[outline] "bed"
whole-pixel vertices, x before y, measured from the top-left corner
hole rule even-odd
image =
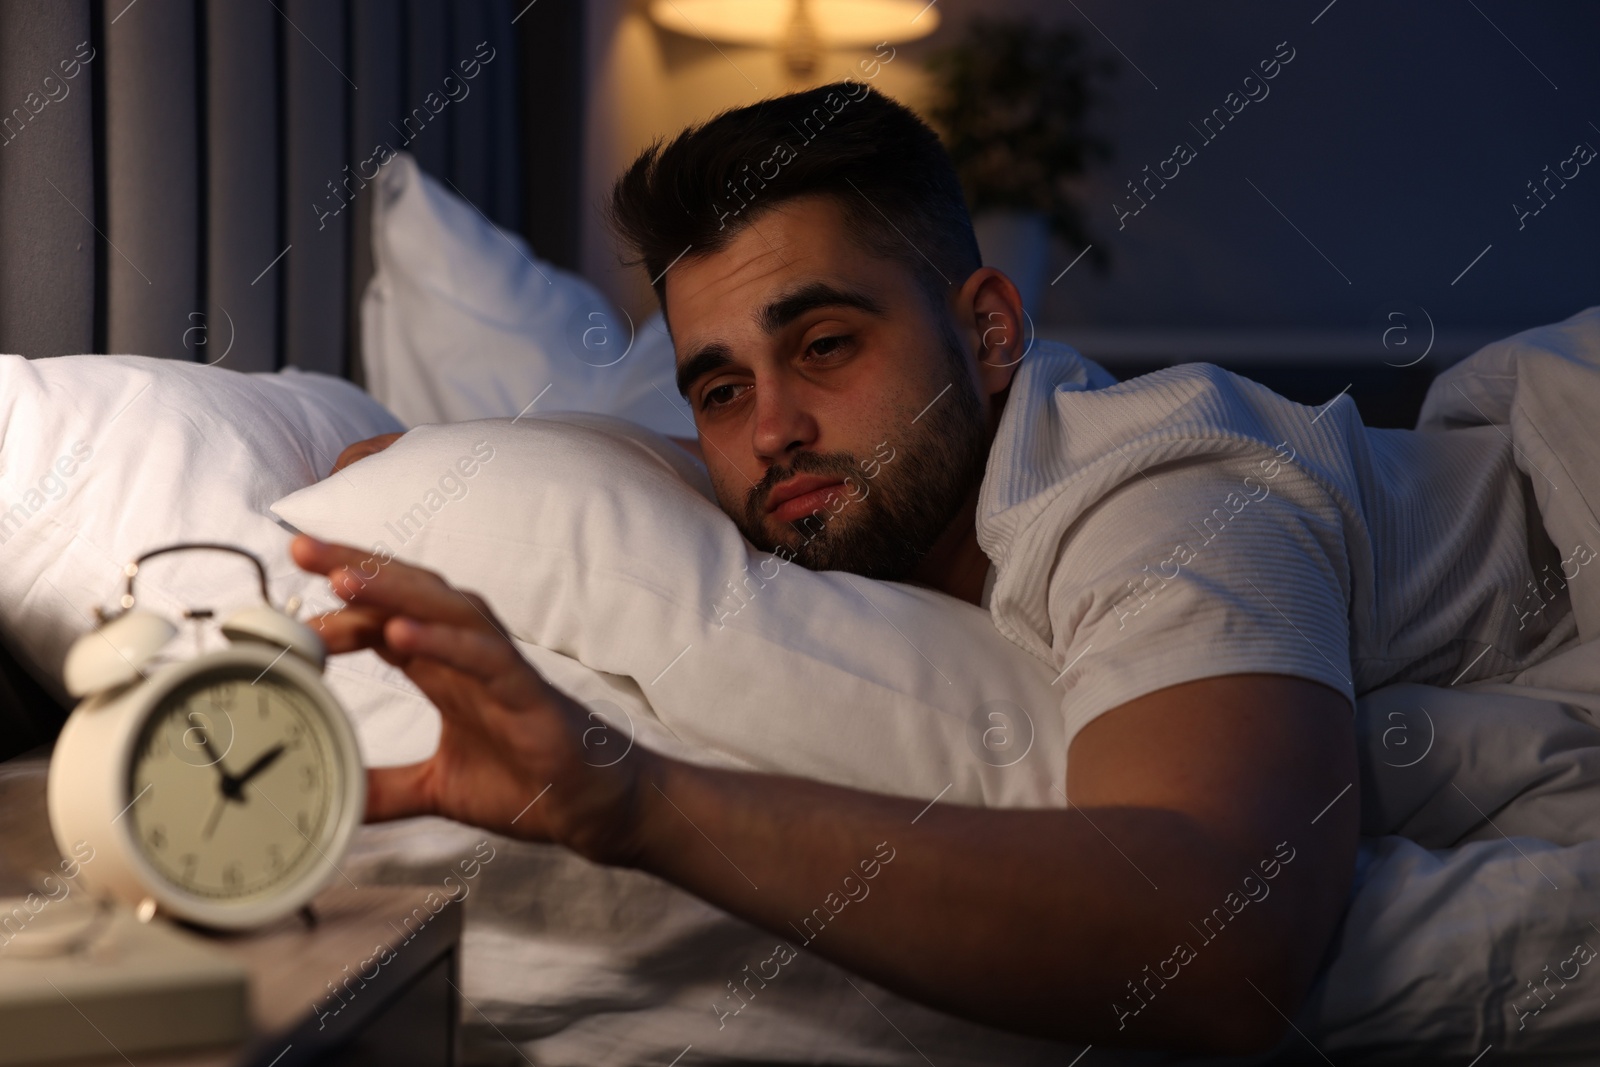
[[[561,264],[563,236],[531,224],[532,246],[515,236],[522,185],[511,104],[570,42],[541,6],[513,31],[509,4],[409,4],[403,20],[377,18],[371,5],[286,4],[281,22],[225,4],[164,5],[146,25],[117,4],[15,5],[0,12],[0,47],[50,65],[90,41],[80,76],[136,87],[176,77],[166,91],[243,110],[214,130],[151,113],[41,111],[29,152],[0,157],[0,202],[28,205],[28,232],[7,230],[0,349],[45,357],[85,351],[141,353],[33,361],[0,356],[1,504],[26,504],[0,544],[0,755],[47,745],[66,710],[59,672],[67,643],[113,595],[120,562],[152,541],[203,534],[251,546],[270,560],[274,596],[327,604],[327,592],[286,562],[289,526],[390,546],[483,590],[503,574],[460,547],[477,531],[518,528],[520,506],[605,534],[613,557],[632,561],[600,581],[582,552],[546,551],[495,604],[532,662],[606,722],[609,736],[721,766],[779,770],[910,796],[1001,806],[1058,806],[1065,768],[1048,709],[1051,671],[996,634],[981,610],[935,604],[906,587],[763,570],[712,506],[703,468],[665,439],[691,429],[671,382],[671,347],[657,321],[631,322]],[[1388,686],[1360,700],[1363,841],[1349,915],[1275,1062],[1470,1062],[1476,1055],[1583,1064],[1600,1055],[1600,1002],[1585,992],[1593,890],[1600,887],[1600,656],[1579,640],[1519,678],[1459,687]],[[646,874],[598,868],[554,848],[508,842],[466,906],[462,1031],[466,1063],[802,1062],[983,1064],[1184,1062],[1172,1057],[1085,1049],[1002,1034],[922,1007],[806,954],[774,989],[733,1016],[718,1009],[731,976],[770,954],[772,937]],[[410,762],[431,750],[438,723],[410,682],[367,653],[329,669],[371,764]],[[412,147],[388,159],[345,208],[312,196],[379,123],[365,101],[465,76],[469,57],[486,116],[442,105]],[[439,819],[365,827],[346,869],[362,882],[431,882],[483,836]],[[800,704],[773,706],[763,722],[699,695],[747,688],[754,648],[763,667],[839,694],[839,707],[877,709],[864,723],[803,718]],[[1547,337],[1504,344],[1450,380],[1471,388],[1478,415],[1440,401],[1423,410],[1437,428],[1474,419],[1514,428],[1513,396],[1494,393],[1511,360],[1562,347]],[[862,657],[860,598],[910,632],[934,662],[1004,661],[1009,670],[939,686],[911,649]],[[237,581],[226,569],[199,566],[148,575],[154,603],[222,605]],[[998,703],[1025,711],[1033,743],[1019,757],[994,758],[978,713]],[[341,479],[323,479],[344,444],[411,425],[427,427]],[[279,76],[289,79],[275,147],[262,158],[246,118]],[[44,278],[29,276],[22,240],[96,248]],[[222,59],[266,34],[273,60],[253,73]],[[189,183],[139,217],[127,207],[181,170]],[[470,480],[439,480],[479,440],[493,447]],[[212,57],[199,74],[172,72],[174,40]],[[330,132],[316,92],[352,103],[348,124]],[[249,163],[239,182],[197,196],[202,147],[211,181]],[[672,677],[673,657],[718,643],[724,652]],[[1572,335],[1591,358],[1600,329],[1593,314]],[[648,499],[649,531],[614,504]],[[350,70],[304,44],[334,38]],[[81,441],[89,452],[67,475],[56,464]],[[139,523],[120,522],[126,498],[140,499]],[[666,578],[662,559],[701,561]],[[360,106],[340,78],[363,83]]]

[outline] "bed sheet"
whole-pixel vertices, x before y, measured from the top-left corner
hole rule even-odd
[[[1573,644],[1514,679],[1455,688],[1400,685],[1377,691],[1360,701],[1362,842],[1352,900],[1329,963],[1295,1022],[1308,1038],[1339,1063],[1414,1062],[1431,1058],[1465,1063],[1492,1045],[1496,1059],[1537,1057],[1540,1062],[1600,1063],[1600,968],[1588,969],[1600,947],[1600,644]]]

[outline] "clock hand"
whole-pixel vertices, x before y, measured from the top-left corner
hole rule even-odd
[[[235,793],[245,784],[272,764],[285,750],[285,746],[280,743],[259,756],[249,767],[234,779]]]
[[[219,794],[217,802],[202,832],[202,840],[210,840],[215,829],[223,809],[226,805],[226,794]]]
[[[236,793],[239,780],[227,771],[222,762],[222,756],[217,753],[211,742],[208,730],[203,727],[198,729],[201,745],[205,752],[211,757],[212,763],[218,770],[220,787],[223,795],[232,795]]]
[[[218,767],[224,777],[228,776],[221,763],[222,756],[216,753],[209,736],[209,731],[203,727],[195,728],[200,736],[200,742],[203,749],[212,760],[212,764]]]
[[[218,800],[209,817],[202,833],[202,840],[210,840],[228,800],[244,802],[242,787],[249,779],[263,771],[283,753],[284,746],[279,744],[262,755],[240,776],[234,776],[222,770]]]

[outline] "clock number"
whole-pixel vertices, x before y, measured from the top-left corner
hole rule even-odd
[[[159,824],[156,824],[151,826],[147,835],[147,840],[151,847],[159,850],[165,848],[168,842],[168,839],[163,826]]]
[[[302,791],[311,791],[317,786],[317,771],[314,765],[307,764],[300,767],[301,775],[300,773]]]
[[[222,880],[226,888],[235,889],[242,883],[242,868],[238,861],[234,861],[225,865],[222,872]]]
[[[183,866],[183,873],[182,878],[185,883],[193,883],[196,876],[199,856],[194,853],[184,853],[181,858]]]
[[[278,844],[274,843],[267,846],[267,856],[269,867],[272,872],[276,872],[282,870],[284,863],[281,849]]]

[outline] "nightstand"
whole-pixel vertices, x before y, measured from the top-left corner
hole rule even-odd
[[[459,1003],[458,965],[462,918],[460,906],[447,905],[434,914],[422,903],[434,886],[353,888],[341,875],[337,877],[313,902],[314,926],[293,918],[247,934],[198,934],[210,948],[242,965],[248,976],[248,1036],[243,1043],[170,1053],[135,1052],[138,1067],[289,1067],[333,1062],[343,1067],[453,1064]],[[49,756],[35,752],[0,764],[0,895],[27,894],[29,871],[54,869],[58,854],[50,832],[44,799]],[[62,1033],[62,1047],[104,1049],[103,1057],[39,1060],[60,1067],[107,1067],[131,1062],[114,1046],[114,1023],[66,1002],[54,1007],[46,998],[39,1011],[54,1011],[49,1031]]]

